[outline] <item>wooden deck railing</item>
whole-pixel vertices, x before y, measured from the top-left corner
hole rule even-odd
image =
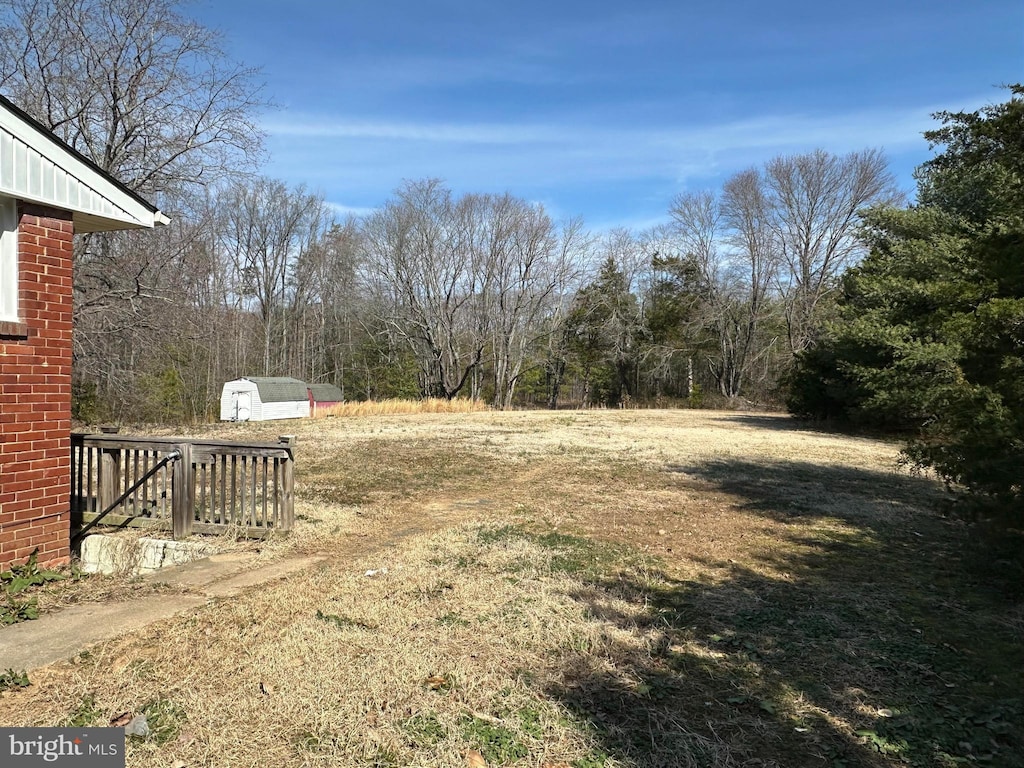
[[[73,523],[87,525],[101,518],[104,525],[146,527],[171,529],[176,540],[194,533],[220,533],[230,529],[246,536],[265,536],[270,530],[289,531],[294,523],[294,437],[281,438],[278,443],[242,443],[219,441],[140,437],[112,434],[75,434],[71,436],[72,456],[71,514]]]

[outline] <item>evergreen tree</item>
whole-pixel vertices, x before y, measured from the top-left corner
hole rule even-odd
[[[613,257],[609,256],[603,263],[594,282],[582,289],[577,296],[568,319],[569,346],[582,372],[583,384],[583,405],[588,407],[596,398],[610,405],[618,404],[625,398],[635,396],[634,383],[637,360],[637,344],[641,326],[638,303],[635,295],[631,292],[625,275]]]
[[[839,417],[871,426],[913,428],[916,434],[905,452],[916,465],[934,468],[942,477],[980,493],[1005,500],[1020,500],[1024,478],[1024,86],[1013,85],[1009,101],[970,113],[939,113],[943,126],[924,135],[944,151],[918,169],[918,204],[906,210],[880,209],[868,214],[863,235],[871,253],[844,276],[840,318],[819,345],[800,356],[793,383],[790,407],[802,415]]]

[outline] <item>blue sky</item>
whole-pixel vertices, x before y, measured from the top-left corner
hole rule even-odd
[[[731,174],[776,156],[822,148],[839,153],[870,147],[883,147],[903,188],[913,189],[912,168],[931,155],[920,132],[934,126],[932,111],[972,109],[1005,99],[999,84],[1024,80],[1024,0],[902,1],[648,2],[563,1],[311,2],[205,0],[188,9],[200,22],[223,29],[231,55],[263,70],[267,95],[278,107],[262,117],[270,156],[266,174],[320,191],[337,210],[363,212],[381,204],[404,179],[443,178],[455,192],[508,192],[543,204],[556,217],[582,215],[592,228],[649,226],[665,219],[670,200],[679,192],[717,187]]]

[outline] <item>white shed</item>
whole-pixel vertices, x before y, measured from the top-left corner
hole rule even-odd
[[[244,377],[224,384],[221,399],[221,420],[232,421],[257,421],[307,417],[311,414],[307,385],[299,380],[287,377]]]

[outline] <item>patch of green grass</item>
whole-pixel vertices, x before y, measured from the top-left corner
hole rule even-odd
[[[128,663],[127,669],[133,677],[140,681],[145,681],[153,679],[156,673],[156,665],[154,661],[150,659],[135,659]]]
[[[429,563],[440,568],[448,568],[464,570],[478,566],[479,562],[479,558],[474,554],[461,553],[452,558],[442,557],[435,557],[428,560]]]
[[[523,707],[517,712],[521,730],[526,734],[538,740],[543,737],[543,729],[541,725],[540,713],[537,709],[530,707]]]
[[[587,741],[601,741],[603,732],[598,724],[587,718],[579,718],[570,713],[563,713],[558,719],[557,724],[559,728],[574,731],[586,737]],[[610,755],[601,749],[591,749],[589,753],[571,762],[572,768],[604,768],[610,759]]]
[[[149,702],[143,707],[142,712],[150,729],[150,734],[148,738],[159,746],[165,744],[179,735],[182,726],[187,720],[187,715],[183,708],[172,700],[167,698],[157,698]]]
[[[560,644],[561,649],[584,655],[592,653],[595,649],[595,640],[588,632],[578,631],[570,631],[562,640]]]
[[[506,565],[506,573],[518,574],[533,573],[542,568],[545,576],[562,574],[579,578],[585,581],[605,580],[617,568],[637,565],[644,559],[628,548],[556,531],[532,532],[520,525],[504,525],[496,527],[483,526],[477,530],[477,541],[484,546],[495,546],[518,540],[526,540],[552,553],[549,562],[542,564],[528,558],[520,558]]]
[[[402,768],[406,763],[392,751],[382,748],[377,748],[372,754],[360,761],[359,765],[365,768]]]
[[[470,626],[470,622],[462,617],[460,613],[452,611],[437,618],[437,623],[443,626],[456,627],[466,627]]]
[[[521,539],[527,535],[525,530],[521,525],[508,524],[501,526],[483,526],[478,529],[476,533],[477,540],[481,545],[489,546],[506,543]]]
[[[63,724],[66,727],[74,727],[78,728],[91,726],[96,724],[104,714],[97,706],[94,694],[86,694],[65,720]]]
[[[605,752],[593,752],[572,762],[572,768],[605,768],[607,762],[610,758]]]
[[[24,670],[17,673],[13,668],[9,668],[0,674],[0,691],[12,690],[27,687],[31,684],[27,674]]]
[[[529,754],[529,749],[519,738],[515,732],[503,725],[472,716],[466,716],[462,723],[462,735],[464,740],[480,752],[488,764],[504,765],[525,759]]]
[[[292,744],[299,749],[306,751],[316,751],[319,747],[321,743],[321,737],[311,731],[301,731],[292,737]]]
[[[416,715],[406,720],[403,724],[403,729],[408,735],[411,747],[416,748],[433,747],[446,736],[446,731],[438,719],[436,714],[431,712]]]
[[[335,733],[328,731],[319,733],[307,730],[303,730],[294,735],[291,741],[294,746],[300,751],[316,753],[329,753],[335,751],[340,741],[340,737]]]
[[[318,609],[315,615],[317,619],[333,625],[340,629],[353,628],[372,630],[377,628],[375,625],[343,615],[331,614],[327,614]]]

